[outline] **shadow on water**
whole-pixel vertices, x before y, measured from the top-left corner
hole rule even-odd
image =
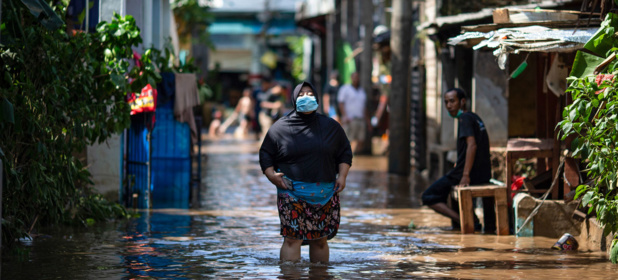
[[[25,259],[7,255],[2,260],[2,279],[126,279],[143,278],[166,279],[376,279],[486,279],[601,278],[616,278],[618,274],[601,253],[582,252],[566,254],[548,249],[556,240],[542,237],[526,238],[489,235],[462,235],[449,229],[450,221],[421,206],[418,197],[424,185],[413,176],[409,178],[388,175],[376,168],[385,164],[374,158],[361,158],[348,177],[348,185],[341,195],[343,210],[338,236],[329,242],[331,261],[325,265],[308,262],[308,248],[303,246],[301,263],[279,263],[279,251],[282,239],[279,235],[279,219],[274,205],[275,189],[259,171],[255,146],[230,147],[234,142],[212,145],[203,171],[201,209],[160,209],[144,212],[140,218],[86,228],[52,228],[23,247],[31,252]],[[415,227],[409,227],[410,221],[414,221]]]

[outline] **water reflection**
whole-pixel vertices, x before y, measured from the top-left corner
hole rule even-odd
[[[310,264],[307,247],[301,249],[302,261],[295,264],[279,262],[279,250],[282,240],[279,234],[279,220],[274,204],[276,192],[259,171],[255,145],[249,142],[234,148],[218,143],[220,150],[210,153],[203,172],[202,209],[159,209],[142,213],[142,217],[130,221],[101,225],[86,229],[64,228],[46,229],[47,238],[36,238],[27,248],[31,251],[26,260],[8,256],[2,259],[2,279],[134,279],[141,278],[164,279],[366,279],[378,278],[476,279],[496,279],[591,278],[616,279],[618,274],[602,253],[581,252],[568,254],[549,249],[556,240],[540,237],[528,238],[488,235],[463,235],[451,230],[449,220],[436,214],[432,210],[418,206],[418,180],[386,175],[377,169],[382,163],[371,164],[372,158],[360,159],[349,175],[349,185],[342,194],[342,217],[340,230],[336,238],[330,241],[331,262],[325,265]],[[414,220],[415,228],[407,227]]]

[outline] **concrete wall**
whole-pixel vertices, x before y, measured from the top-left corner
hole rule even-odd
[[[476,51],[474,55],[473,99],[472,110],[482,118],[486,125],[489,136],[491,146],[496,147],[505,147],[508,135],[508,114],[509,110],[508,101],[508,76],[506,71],[500,69],[492,52]]]
[[[87,148],[88,158],[88,168],[91,174],[95,189],[108,198],[116,200],[118,197],[119,188],[121,179],[120,172],[121,137],[118,135],[112,135],[105,143],[92,145]]]
[[[607,252],[608,257],[613,235],[603,235],[603,229],[594,217],[588,217],[582,212],[576,211],[578,204],[577,200],[565,204],[562,200],[546,200],[539,209],[538,212],[524,228],[521,232],[519,236],[541,236],[558,239],[565,233],[569,233],[574,236],[578,243],[580,251]],[[515,220],[515,230],[524,223],[523,222],[542,201],[525,193],[521,193],[516,195],[513,201],[516,215]]]
[[[442,70],[438,55],[438,50],[434,41],[430,40],[428,37],[421,41],[423,45],[421,55],[425,65],[426,123],[427,151],[427,163],[429,174],[427,175],[429,180],[434,180],[443,175],[443,155],[445,148],[443,148],[441,140],[443,107],[441,91],[442,87]],[[437,0],[426,0],[423,6],[423,16],[425,21],[434,21],[437,16]]]
[[[125,0],[101,0],[100,3],[100,10],[99,8],[100,14],[100,21],[106,21],[108,22],[112,19],[114,11],[115,12],[119,14],[123,16],[126,12],[125,5]]]

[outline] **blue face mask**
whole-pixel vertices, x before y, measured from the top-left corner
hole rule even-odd
[[[296,102],[296,110],[299,112],[311,112],[317,110],[318,106],[317,100],[314,96],[310,96],[306,95],[305,96],[299,97]]]

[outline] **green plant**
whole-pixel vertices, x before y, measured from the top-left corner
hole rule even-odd
[[[200,0],[175,0],[171,3],[174,15],[178,23],[178,31],[181,42],[188,43],[189,39],[197,43],[203,44],[214,50],[214,46],[210,40],[209,33],[205,31],[208,26],[214,19],[213,15],[209,11],[209,6],[211,1],[206,1],[206,5],[200,5]]]
[[[286,42],[287,42],[290,49],[294,55],[291,72],[297,83],[305,80],[308,74],[303,72],[303,64],[304,42],[307,36],[291,36],[286,38]]]
[[[119,205],[105,200],[91,189],[90,175],[81,155],[88,145],[102,142],[130,125],[129,107],[125,100],[126,92],[138,92],[144,85],[157,83],[158,77],[151,62],[151,52],[147,51],[142,58],[140,67],[130,67],[133,56],[132,47],[141,43],[140,32],[131,16],[121,17],[116,14],[110,23],[103,22],[98,25],[96,33],[68,33],[62,28],[58,28],[57,20],[48,25],[50,15],[34,17],[29,6],[22,4],[30,1],[4,0],[2,4],[3,33],[0,48],[0,101],[11,103],[13,110],[12,121],[0,121],[0,158],[2,159],[6,183],[3,190],[3,244],[10,245],[16,239],[27,235],[39,225],[48,225],[61,222],[87,225],[97,221],[130,215]],[[66,0],[53,6],[53,10],[62,15],[66,12]]]
[[[596,214],[598,220],[603,227],[605,235],[618,233],[618,145],[618,82],[615,78],[618,73],[618,67],[614,60],[615,56],[618,51],[615,34],[615,29],[618,25],[618,16],[610,12],[601,27],[584,47],[600,56],[579,52],[576,56],[567,91],[572,95],[573,103],[565,107],[563,114],[563,120],[558,124],[562,133],[562,141],[569,137],[574,137],[570,150],[573,156],[581,158],[586,165],[586,169],[591,182],[577,187],[575,198],[581,198],[581,206],[588,207],[588,214]],[[611,252],[618,253],[613,243]],[[615,264],[618,259],[614,255],[611,259]]]

